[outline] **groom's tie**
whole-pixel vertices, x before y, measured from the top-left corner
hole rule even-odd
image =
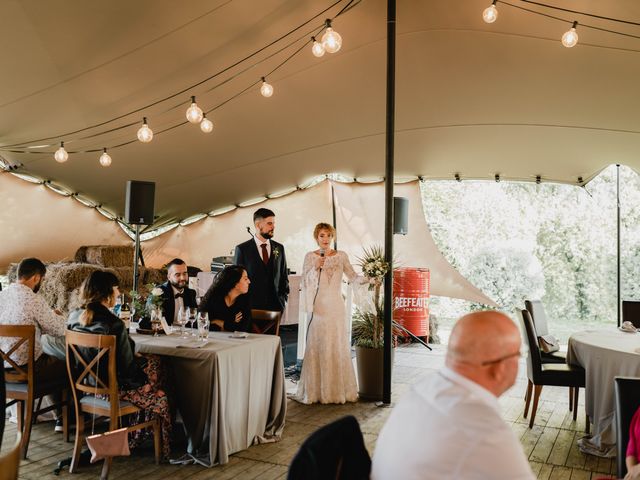
[[[267,250],[267,245],[266,243],[262,243],[261,245],[262,253],[262,258],[263,262],[265,265],[267,264],[269,260],[269,256]]]

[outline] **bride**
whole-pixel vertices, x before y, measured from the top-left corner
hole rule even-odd
[[[311,314],[307,332],[307,341],[300,381],[294,399],[305,404],[318,403],[338,403],[353,402],[357,400],[357,387],[345,320],[345,305],[341,290],[343,275],[353,282],[357,276],[345,252],[333,250],[331,244],[335,234],[335,229],[327,223],[319,223],[314,230],[314,237],[319,247],[318,250],[307,253],[304,260],[302,285],[305,299],[305,310]]]

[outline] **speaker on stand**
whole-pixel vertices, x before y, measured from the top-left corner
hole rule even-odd
[[[140,241],[140,225],[152,225],[154,221],[155,182],[129,180],[126,185],[125,214],[125,222],[130,225],[135,225],[135,242],[134,261],[133,288],[134,292],[138,290],[139,276],[139,264],[141,256]]]
[[[393,197],[394,204],[393,213],[393,233],[396,234],[406,235],[408,232],[408,224],[409,202],[408,198],[404,197]]]

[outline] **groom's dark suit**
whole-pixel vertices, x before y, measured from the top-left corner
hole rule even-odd
[[[255,239],[251,239],[235,247],[234,263],[243,266],[246,270],[251,283],[249,289],[251,308],[278,311],[283,311],[287,302],[289,291],[289,286],[284,246],[270,239],[271,249],[271,254],[266,266],[259,253]]]

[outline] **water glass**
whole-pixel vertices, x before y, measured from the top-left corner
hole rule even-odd
[[[209,331],[209,325],[210,325],[208,316],[208,312],[199,312],[198,319],[198,328],[199,336],[202,341],[206,341],[208,339]]]
[[[185,331],[185,324],[187,323],[188,319],[188,313],[185,313],[184,309],[179,309],[177,316],[178,317],[174,320],[174,324],[180,329],[180,338],[186,338]]]

